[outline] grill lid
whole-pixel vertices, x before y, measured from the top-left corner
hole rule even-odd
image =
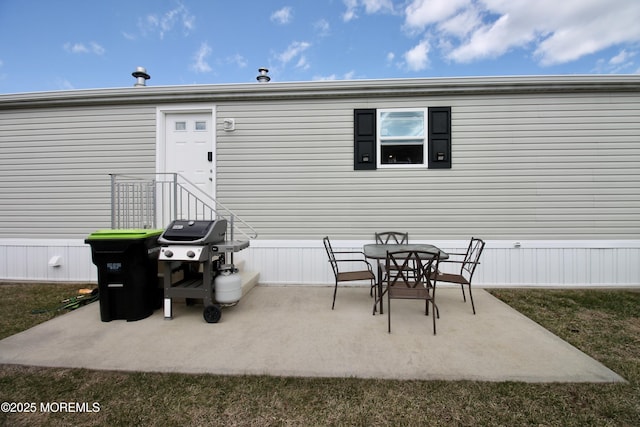
[[[174,220],[163,233],[158,240],[162,244],[174,244],[178,243],[189,244],[199,243],[201,244],[216,243],[224,241],[227,225],[226,219],[220,219],[216,220]]]

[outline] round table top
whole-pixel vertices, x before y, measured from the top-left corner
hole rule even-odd
[[[394,252],[401,251],[419,251],[435,253],[440,253],[440,259],[448,259],[449,255],[434,245],[421,243],[405,244],[388,244],[373,243],[363,245],[363,252],[367,258],[380,259],[385,259],[388,251]]]

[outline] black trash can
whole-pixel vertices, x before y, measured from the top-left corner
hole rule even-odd
[[[106,322],[116,319],[122,319],[132,321],[143,319],[151,315],[155,309],[160,308],[162,303],[162,292],[158,285],[158,258],[160,246],[156,240],[164,230],[134,229],[124,230],[100,230],[93,233],[85,239],[85,243],[90,244],[92,251],[92,259],[98,270],[98,280],[101,321]]]

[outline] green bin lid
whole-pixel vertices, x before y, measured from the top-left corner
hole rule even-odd
[[[160,235],[165,230],[161,229],[108,229],[106,230],[98,230],[87,237],[87,240],[106,240],[143,239]]]

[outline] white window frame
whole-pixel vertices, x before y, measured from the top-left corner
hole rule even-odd
[[[386,108],[384,109],[377,109],[376,126],[376,148],[377,168],[383,169],[387,168],[392,169],[403,169],[428,168],[428,108]],[[418,112],[422,113],[423,123],[423,131],[421,136],[383,137],[381,133],[382,125],[382,114],[391,112]],[[390,141],[422,141],[423,151],[423,163],[419,164],[395,163],[382,163],[382,145],[385,140]]]

